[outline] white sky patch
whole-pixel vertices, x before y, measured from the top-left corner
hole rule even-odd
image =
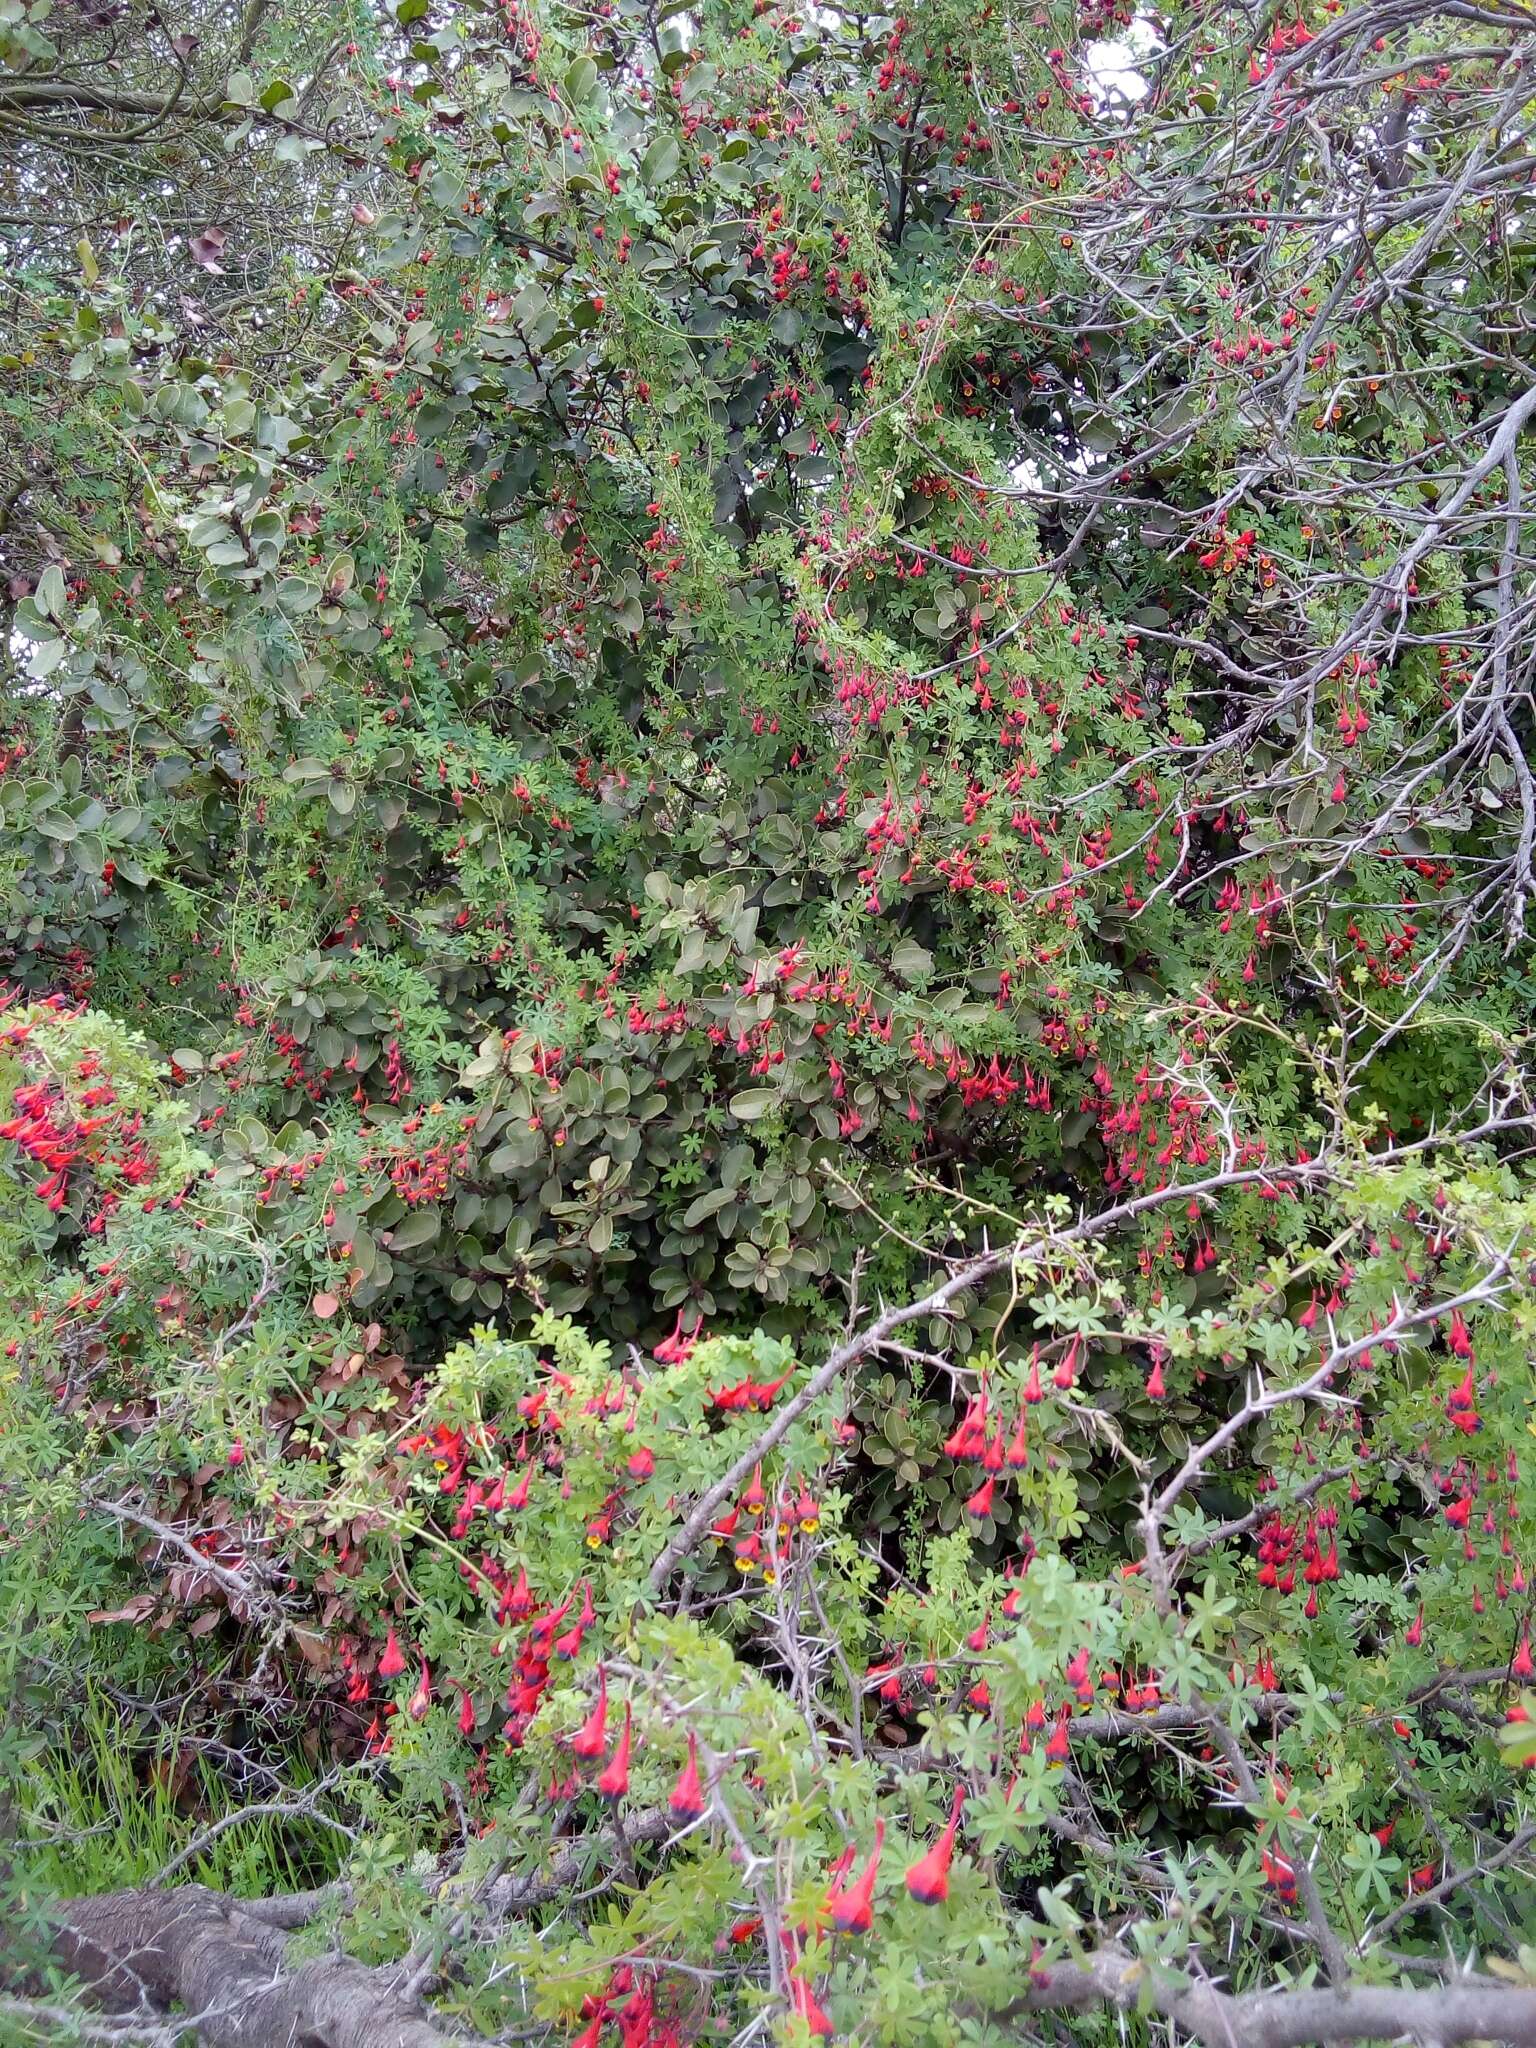
[[[1100,107],[1117,98],[1133,102],[1144,98],[1150,86],[1140,66],[1160,47],[1160,39],[1153,24],[1139,15],[1122,34],[1113,39],[1091,43],[1084,49],[1084,67],[1087,85]]]

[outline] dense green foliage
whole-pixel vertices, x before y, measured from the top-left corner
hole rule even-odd
[[[10,1877],[30,1926],[54,1895],[145,1881],[147,1840],[203,1880],[256,1894],[347,1876],[324,1910],[354,1955],[437,1961],[436,2012],[487,2033],[633,2043],[828,2032],[872,2043],[1027,2039],[1030,1974],[1121,1929],[1147,1979],[1424,1981],[1473,1952],[1536,1984],[1528,1757],[1534,1191],[1527,1166],[1533,820],[1528,459],[1535,406],[1525,16],[1497,6],[1111,13],[930,4],[898,18],[760,5],[428,5],[316,22],[280,5],[198,25],[170,114],[154,34],[127,13],[128,72],[88,87],[106,27],[0,6],[0,133],[18,206],[0,418],[18,468],[0,517],[11,678],[0,714],[0,1097],[4,1512]],[[833,1936],[828,1869],[887,1833],[873,1932]],[[921,1904],[900,1881],[965,1789],[949,1902]],[[467,1888],[549,1872],[556,1832],[577,1864],[486,1929]],[[61,1853],[70,1807],[118,1815],[122,1855]],[[92,186],[48,124],[57,104],[94,109]],[[633,1784],[616,1806],[590,1789],[628,1714]],[[200,1830],[264,1800],[260,1854]],[[693,1742],[709,1811],[666,1805]],[[99,1716],[108,1701],[146,1803],[136,1812]],[[874,1317],[940,1286],[944,1298],[864,1342]],[[226,211],[197,205],[204,158]]]

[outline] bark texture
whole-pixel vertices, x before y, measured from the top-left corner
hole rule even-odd
[[[403,1992],[399,1973],[331,1955],[288,1966],[284,1928],[304,1917],[282,1900],[244,1904],[198,1886],[170,1891],[128,1891],[68,1903],[55,1944],[60,1956],[108,2011],[159,2016],[178,2008],[205,2048],[462,2048],[463,2037],[442,2032]],[[1314,2044],[1389,2041],[1444,2048],[1475,2041],[1536,2048],[1536,1988],[1495,1985],[1486,1979],[1424,1988],[1343,1984],[1235,1996],[1201,1983],[1182,1988],[1157,1976],[1128,1950],[1105,1946],[1082,1959],[1039,1969],[1028,1992],[1002,2017],[1022,2022],[1042,2013],[1132,2008],[1144,1998],[1186,2039],[1208,2048],[1314,2048]],[[522,1893],[484,1901],[494,1914],[532,1902]]]
[[[1314,2048],[1314,2044],[1360,2042],[1415,2042],[1426,2048],[1452,2048],[1467,2042],[1505,2043],[1505,2048],[1536,2048],[1536,1989],[1480,1981],[1423,1988],[1343,1984],[1235,1996],[1200,1983],[1182,1989],[1149,1977],[1146,1966],[1127,1951],[1105,1947],[1077,1963],[1065,1963],[1040,1971],[1015,2013],[1134,2007],[1146,1992],[1154,2009],[1172,2021],[1180,2034],[1210,2048]]]
[[[395,1973],[331,1955],[288,1966],[284,1934],[221,1894],[194,1885],[169,1891],[128,1891],[68,1902],[55,1944],[58,1954],[108,2010],[125,2014],[147,2007],[163,2013],[178,2005],[206,2048],[448,2048],[454,2037],[444,2034],[403,1997]]]

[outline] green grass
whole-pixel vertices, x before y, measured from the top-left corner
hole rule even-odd
[[[194,1755],[176,1769],[182,1742],[173,1727],[150,1741],[127,1739],[116,1708],[93,1691],[72,1727],[73,1747],[46,1749],[12,1783],[15,1870],[27,1889],[65,1898],[148,1883],[208,1825],[245,1805],[302,1794],[317,1776],[302,1754],[291,1752],[279,1760],[281,1786],[258,1777],[249,1789],[236,1791],[208,1758]],[[347,1841],[334,1831],[301,1818],[261,1817],[228,1827],[175,1875],[174,1882],[196,1881],[244,1897],[315,1887],[335,1876]]]

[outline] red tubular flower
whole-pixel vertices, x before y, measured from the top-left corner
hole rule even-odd
[[[947,1901],[949,1889],[949,1872],[965,1789],[962,1785],[956,1785],[950,1818],[941,1836],[929,1851],[906,1870],[905,1879],[909,1894],[919,1902],[931,1904]]]
[[[626,1703],[622,1731],[616,1751],[596,1781],[596,1789],[603,1798],[616,1801],[628,1793],[632,1730],[631,1704]]]
[[[947,1455],[957,1458],[972,1457],[981,1448],[985,1438],[986,1408],[985,1396],[981,1395],[973,1398],[962,1421],[942,1446]]]
[[[1273,1851],[1266,1847],[1261,1850],[1261,1866],[1266,1882],[1276,1890],[1285,1904],[1294,1903],[1296,1896],[1296,1880],[1294,1867],[1289,1858],[1277,1851]]]
[[[1532,1719],[1530,1712],[1518,1702],[1507,1710],[1505,1720],[1506,1726],[1530,1726]],[[1536,1769],[1536,1755],[1530,1755],[1517,1767],[1525,1771]]]
[[[1066,1712],[1059,1717],[1044,1750],[1046,1761],[1052,1764],[1066,1764],[1070,1759],[1070,1745]]]
[[[1448,1410],[1469,1409],[1475,1405],[1476,1395],[1476,1383],[1474,1367],[1469,1366],[1462,1380],[1448,1393],[1446,1405]]]
[[[669,1809],[675,1818],[683,1822],[695,1821],[703,1815],[707,1804],[699,1776],[696,1737],[690,1733],[688,1740],[688,1755],[668,1801]]]
[[[1527,1629],[1522,1635],[1510,1665],[1511,1676],[1522,1681],[1526,1681],[1536,1677],[1536,1665],[1532,1658],[1529,1633]]]
[[[686,1362],[691,1354],[702,1328],[702,1317],[691,1333],[685,1335],[683,1329],[683,1310],[679,1309],[673,1330],[663,1342],[655,1346],[652,1355],[663,1364],[680,1365]]]
[[[820,2005],[810,1984],[797,1974],[789,1979],[792,2008],[795,2016],[805,2021],[813,2038],[827,2040],[833,2038],[835,2029],[831,2019]]]
[[[418,1684],[409,1701],[407,1711],[411,1720],[420,1721],[425,1718],[431,1707],[432,1695],[430,1670],[423,1657]]]
[[[873,1921],[872,1902],[875,1882],[884,1839],[884,1822],[876,1819],[874,1847],[859,1877],[850,1885],[830,1893],[827,1902],[827,1909],[835,1927],[846,1933],[869,1932]]]
[[[979,1520],[983,1519],[991,1513],[995,1486],[995,1478],[989,1475],[966,1502],[966,1513]]]
[[[384,1651],[377,1666],[379,1676],[386,1679],[392,1679],[401,1675],[406,1670],[406,1661],[399,1645],[395,1630],[391,1627],[388,1632]]]
[[[530,1641],[540,1657],[547,1660],[553,1638],[562,1626],[574,1602],[574,1595],[569,1595],[559,1606],[544,1613],[535,1621],[530,1632]]]
[[[594,1761],[602,1756],[606,1745],[607,1692],[605,1674],[600,1670],[598,1676],[598,1694],[597,1699],[587,1718],[570,1742],[571,1753],[583,1761]]]

